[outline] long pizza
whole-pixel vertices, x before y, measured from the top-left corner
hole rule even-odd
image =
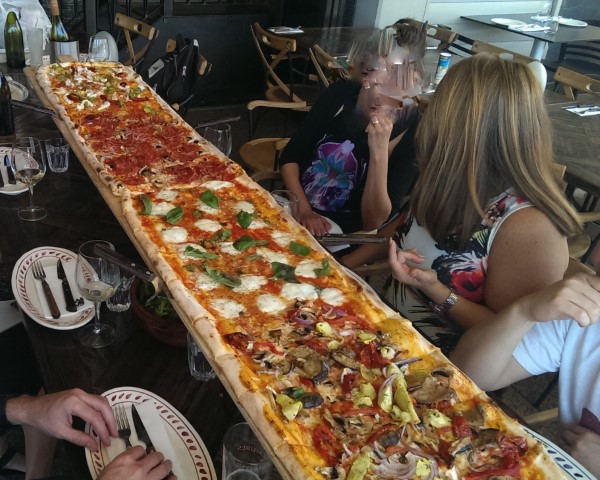
[[[540,444],[507,416],[457,368],[414,330],[411,324],[385,305],[367,285],[344,269],[260,187],[186,124],[128,68],[119,65],[71,63],[41,67],[36,75],[48,98],[70,128],[91,166],[121,200],[122,212],[152,266],[167,284],[179,311],[250,422],[255,426],[287,477],[297,479],[550,479],[565,477]]]

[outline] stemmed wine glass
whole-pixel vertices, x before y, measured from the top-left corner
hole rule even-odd
[[[222,152],[226,156],[230,155],[232,147],[232,142],[231,127],[227,122],[213,126],[206,127],[204,135],[205,139],[209,141]]]
[[[109,47],[107,38],[101,37],[97,35],[90,37],[88,52],[88,60],[91,62],[98,62],[107,61],[109,57]]]
[[[15,177],[15,179],[27,185],[30,193],[30,206],[19,210],[18,214],[21,219],[28,221],[35,221],[43,219],[47,216],[47,212],[45,208],[34,205],[33,188],[45,175],[46,169],[45,153],[42,149],[41,143],[38,139],[31,137],[23,137],[13,141],[11,156],[10,167]]]
[[[114,338],[114,330],[110,325],[100,323],[100,309],[101,303],[111,297],[115,292],[120,282],[120,272],[118,266],[99,256],[94,249],[98,245],[102,245],[114,251],[114,247],[110,242],[99,240],[93,240],[83,243],[79,248],[76,266],[76,281],[81,295],[95,304],[95,319],[93,325],[88,325],[82,328],[78,335],[79,340],[82,345],[93,348],[98,348],[111,344]]]

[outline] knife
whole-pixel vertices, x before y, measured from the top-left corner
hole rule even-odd
[[[96,244],[94,247],[94,253],[100,257],[116,265],[123,270],[128,272],[146,281],[153,282],[151,281],[157,276],[149,270],[143,265],[139,265],[130,259],[119,253],[101,244]]]
[[[11,168],[9,156],[5,154],[4,159],[4,164],[7,168],[7,176],[9,184],[15,184],[17,183]]]
[[[65,300],[66,304],[66,310],[70,312],[77,312],[77,305],[73,297],[71,289],[63,267],[60,258],[57,261],[57,274],[58,278],[62,281],[62,286]]]
[[[142,441],[146,446],[146,454],[156,451],[154,447],[147,431],[137,410],[133,404],[132,406],[132,416],[134,424],[135,429],[137,434],[138,440]]]

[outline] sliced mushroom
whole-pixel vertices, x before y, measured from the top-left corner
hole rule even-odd
[[[295,366],[299,374],[304,377],[311,379],[316,384],[323,382],[327,377],[329,370],[328,365],[316,351],[306,346],[301,346],[290,351],[290,354],[294,359]]]
[[[453,389],[451,389],[445,381],[438,381],[437,378],[431,377],[427,377],[419,389],[418,388],[411,392],[413,398],[420,404],[429,405],[446,400],[453,400],[457,398],[456,394]]]
[[[314,408],[319,406],[324,402],[323,397],[319,393],[315,392],[310,392],[302,395],[297,399],[302,402],[303,408],[307,409]]]
[[[360,370],[360,363],[356,360],[356,356],[355,352],[350,349],[346,348],[339,348],[341,349],[334,350],[331,355],[332,358],[343,366],[356,370]]]

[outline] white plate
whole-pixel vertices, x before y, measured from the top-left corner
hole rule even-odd
[[[4,183],[4,187],[0,187],[0,193],[7,195],[17,195],[28,191],[28,187],[24,183],[18,182],[15,184],[10,184],[8,181],[8,177],[7,170],[10,169],[10,166],[5,166],[5,158],[7,155],[9,159],[13,148],[5,145],[0,147],[0,174]]]
[[[157,395],[149,391],[134,387],[118,387],[107,391],[102,394],[108,401],[111,406],[120,405],[127,407],[133,404],[138,404],[148,401],[153,402],[157,409],[173,446],[177,453],[180,464],[186,463],[187,471],[194,471],[196,475],[182,480],[218,480],[208,451],[199,435],[182,414],[167,402]],[[98,452],[91,452],[86,448],[86,456],[88,465],[92,478],[96,479],[99,474],[108,462],[108,456],[105,448],[101,447]],[[100,439],[87,423],[84,430],[93,436],[100,446]],[[125,445],[123,442],[120,448],[125,449]],[[117,442],[113,439],[112,445]]]
[[[58,277],[56,271],[57,258],[61,260],[74,297],[78,299],[79,293],[75,278],[75,268],[77,255],[72,251],[56,247],[39,247],[26,253],[17,261],[13,270],[11,282],[13,293],[21,309],[25,311],[34,321],[46,327],[59,330],[68,330],[77,328],[89,322],[94,316],[94,308],[90,301],[85,301],[82,307],[78,307],[78,312],[67,312],[61,281]],[[40,294],[41,288],[36,283],[41,284],[39,280],[34,279],[31,267],[35,260],[40,260],[46,274],[46,279],[53,293],[61,314],[60,319],[54,319],[50,316],[45,297]]]
[[[520,26],[527,25],[526,22],[521,21],[513,19],[503,18],[492,18],[491,20],[492,22],[500,25],[509,26]]]
[[[19,101],[23,101],[28,98],[29,93],[28,89],[23,85],[13,80],[9,80],[9,86],[11,93],[11,99]]]
[[[594,476],[584,467],[568,454],[544,437],[529,428],[523,426],[524,429],[533,437],[542,443],[550,455],[554,460],[563,470],[568,477],[577,480],[596,480],[596,477]]]
[[[559,17],[559,24],[562,25],[574,27],[585,27],[588,25],[586,22],[570,18],[567,18]]]
[[[108,42],[109,52],[109,56],[108,61],[117,62],[119,58],[119,54],[117,45],[115,40],[109,32],[103,31],[98,32],[94,35],[101,38],[106,38]]]

